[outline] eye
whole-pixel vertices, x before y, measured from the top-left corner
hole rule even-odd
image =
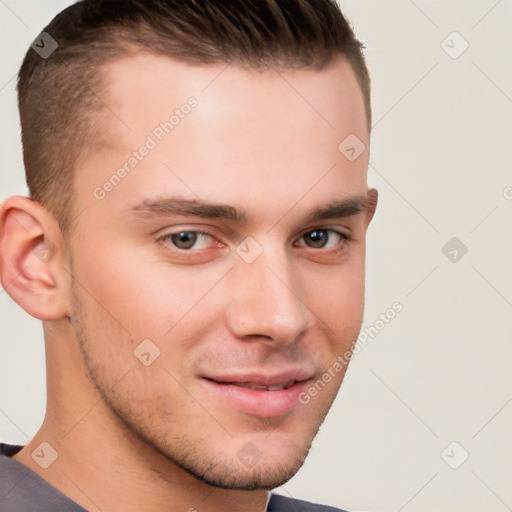
[[[339,244],[343,240],[350,240],[350,236],[331,229],[316,229],[304,234],[299,240],[298,246],[305,246],[318,249],[327,248],[332,248]],[[301,239],[305,243],[300,243]]]
[[[194,231],[179,231],[181,232],[167,234],[159,238],[158,240],[163,243],[169,243],[179,250],[187,250],[194,249],[196,250],[208,248],[215,241],[210,235],[204,232]]]

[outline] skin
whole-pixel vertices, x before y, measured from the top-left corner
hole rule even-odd
[[[43,425],[32,441],[14,457],[90,511],[226,510],[263,512],[270,489],[283,484],[299,469],[340,385],[345,371],[340,371],[308,405],[297,404],[284,414],[250,414],[224,399],[203,377],[231,374],[279,375],[288,370],[306,372],[311,385],[352,345],[360,330],[364,303],[365,236],[376,205],[376,191],[367,188],[368,149],[352,163],[337,148],[348,134],[356,134],[368,148],[368,132],[362,94],[350,65],[341,57],[324,70],[246,70],[232,66],[190,66],[140,52],[104,67],[107,86],[102,96],[107,105],[103,146],[80,161],[73,186],[78,215],[70,238],[64,238],[53,216],[40,204],[19,196],[6,199],[1,210],[0,249],[2,286],[30,315],[43,320],[47,359],[47,411]],[[146,139],[149,133],[193,95],[199,104],[101,201],[93,195]],[[244,221],[167,213],[149,214],[131,210],[138,203],[170,197],[229,205],[246,213]],[[311,211],[354,196],[369,202],[359,213],[309,222],[304,220]],[[43,441],[51,444],[59,456],[49,468],[43,470],[30,455]],[[135,348],[148,338],[161,353],[148,367],[133,355]],[[264,252],[250,264],[235,251],[247,237],[253,237]],[[209,233],[188,249],[180,249],[171,234],[195,231]],[[237,455],[244,447],[261,458],[250,468]],[[310,246],[314,229],[321,240],[327,239],[326,247]],[[39,249],[53,248],[51,258],[37,258]],[[352,235],[349,242],[333,231]]]

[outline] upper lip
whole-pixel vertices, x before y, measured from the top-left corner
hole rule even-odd
[[[210,375],[205,375],[203,378],[217,382],[217,383],[252,384],[266,387],[284,385],[290,383],[298,382],[307,380],[313,378],[313,372],[303,368],[295,368],[277,372],[265,374],[251,371]]]

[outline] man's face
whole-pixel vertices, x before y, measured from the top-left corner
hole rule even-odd
[[[368,145],[363,99],[352,70],[344,59],[325,70],[250,71],[224,65],[193,67],[143,53],[106,66],[107,85],[103,98],[110,112],[104,148],[80,163],[74,190],[79,212],[72,240],[73,308],[71,317],[90,378],[124,427],[196,477],[218,486],[233,488],[273,488],[285,482],[298,470],[340,386],[347,365],[332,371],[333,364],[351,348],[363,321],[365,236],[371,214],[362,204],[369,198],[366,182],[367,148],[355,161],[337,148],[351,133]],[[299,400],[331,367],[330,380],[306,405]],[[325,212],[328,206],[355,198],[348,206]]]

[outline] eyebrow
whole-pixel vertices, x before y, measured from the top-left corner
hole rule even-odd
[[[152,217],[160,215],[169,215],[192,216],[208,219],[219,219],[239,223],[247,222],[249,217],[246,211],[225,204],[209,203],[194,199],[165,198],[151,200],[147,199],[129,209],[130,212],[142,217]],[[368,200],[360,195],[333,201],[312,211],[302,218],[302,222],[312,222],[326,219],[347,217],[368,211],[369,205]]]
[[[361,196],[356,196],[331,202],[326,205],[316,209],[306,216],[305,222],[310,222],[324,220],[334,218],[342,218],[351,216],[368,211],[369,207],[369,203],[367,199]]]
[[[168,198],[163,199],[145,200],[131,208],[130,211],[145,217],[159,215],[170,215],[193,216],[204,218],[214,218],[227,220],[241,223],[247,220],[247,213],[228,205],[222,204],[207,203],[203,201],[192,199]]]

